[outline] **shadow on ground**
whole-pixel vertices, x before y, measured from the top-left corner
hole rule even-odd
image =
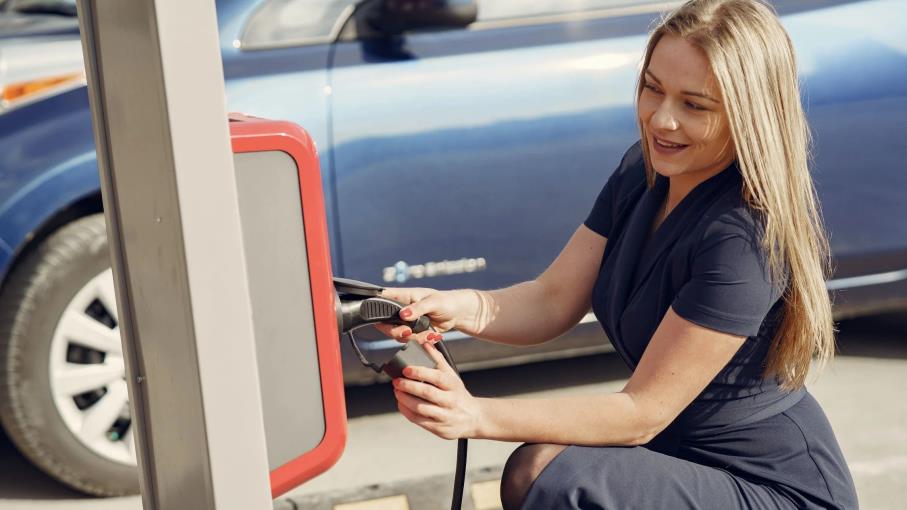
[[[4,499],[57,500],[87,498],[78,492],[74,491],[59,483],[32,465],[16,448],[4,432],[0,429],[0,502]]]
[[[867,357],[893,359],[907,359],[907,313],[892,313],[857,318],[839,322],[837,339],[839,356]]]

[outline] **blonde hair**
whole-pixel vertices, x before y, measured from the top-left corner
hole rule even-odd
[[[804,386],[813,356],[821,369],[834,355],[834,323],[825,278],[831,268],[828,243],[808,166],[810,134],[801,103],[793,45],[772,8],[759,0],[690,0],[665,17],[649,37],[637,90],[637,102],[643,90],[643,77],[656,45],[664,35],[677,36],[701,49],[709,60],[722,94],[738,163],[743,179],[743,198],[759,219],[764,233],[762,244],[768,254],[773,278],[783,279],[787,268],[788,284],[783,296],[784,304],[783,319],[772,342],[766,362],[765,376],[774,375],[787,390]],[[643,148],[650,185],[655,177],[646,143]]]

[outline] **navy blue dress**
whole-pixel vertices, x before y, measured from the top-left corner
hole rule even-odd
[[[647,186],[641,149],[638,143],[630,148],[598,197],[585,225],[608,239],[592,297],[593,310],[620,357],[633,370],[669,307],[685,319],[708,328],[748,338],[733,358],[697,398],[656,438],[642,447],[568,447],[547,466],[527,493],[524,509],[640,509],[833,508],[850,509],[859,507],[852,478],[828,421],[818,404],[805,389],[789,393],[781,390],[774,378],[762,378],[763,366],[771,340],[781,321],[784,278],[772,278],[761,243],[759,224],[742,200],[742,177],[736,163],[697,186],[674,209],[650,237],[651,225],[668,191],[668,178],[658,175],[652,188]]]

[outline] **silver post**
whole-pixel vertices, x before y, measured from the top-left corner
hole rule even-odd
[[[145,510],[166,509],[262,509],[271,507],[261,401],[232,157],[229,143],[223,75],[213,2],[150,0],[79,0],[80,20],[107,224],[123,339]]]

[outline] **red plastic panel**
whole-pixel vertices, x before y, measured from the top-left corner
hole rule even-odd
[[[233,153],[276,151],[283,151],[294,160],[299,170],[300,191],[311,287],[311,292],[325,416],[325,436],[315,448],[272,470],[270,474],[272,497],[277,497],[332,467],[340,458],[346,442],[346,414],[338,328],[335,307],[328,232],[319,163],[315,145],[308,133],[298,125],[284,121],[272,121],[232,113],[229,118]]]

